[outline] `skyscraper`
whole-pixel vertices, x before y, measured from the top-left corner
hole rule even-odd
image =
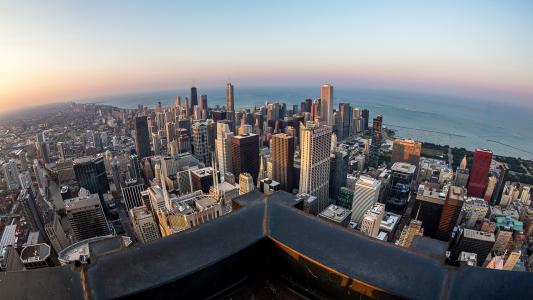
[[[209,148],[208,140],[207,123],[202,121],[200,122],[195,122],[192,127],[192,139],[193,153],[196,158],[200,161],[207,165],[211,163]]]
[[[126,212],[135,207],[138,207],[143,205],[141,196],[141,192],[145,190],[144,184],[138,183],[137,179],[129,179],[131,180],[126,180],[125,185],[122,189],[122,193],[126,208]]]
[[[381,181],[366,176],[362,176],[357,180],[354,191],[354,195],[352,203],[352,213],[351,220],[359,225],[360,227],[364,213],[374,205],[378,201],[381,184]]]
[[[254,180],[254,183],[257,184],[257,180],[259,173],[259,136],[256,134],[245,134],[232,137],[232,168],[234,174],[239,174],[247,172],[250,173]]]
[[[300,148],[301,164],[299,192],[312,195],[318,197],[318,211],[323,211],[329,204],[329,186],[330,164],[331,127],[327,126],[321,126],[313,122],[308,122],[305,126],[301,123],[300,128]]]
[[[294,137],[288,135],[284,133],[280,133],[272,136],[272,179],[280,183],[280,188],[288,192],[292,192],[293,184],[293,176],[294,154]]]
[[[382,124],[383,116],[379,115],[373,119],[373,131],[371,147],[369,155],[369,165],[372,167],[377,168],[379,165],[379,159],[380,151],[382,143]]]
[[[487,185],[489,171],[492,158],[492,151],[485,149],[476,149],[473,154],[473,159],[468,184],[468,196],[482,198],[484,197],[484,193]]]
[[[495,240],[494,234],[492,233],[485,232],[468,229],[462,229],[457,233],[453,243],[450,248],[451,252],[449,262],[452,264],[457,265],[458,263],[459,254],[464,251],[465,252],[475,253],[477,256],[477,265],[481,267],[484,263],[494,244]]]
[[[208,110],[208,102],[207,95],[203,94],[200,97],[200,104],[201,119],[205,119],[207,118]]]
[[[191,115],[195,106],[198,106],[198,99],[197,92],[197,88],[193,86],[190,91],[190,107]]]
[[[463,203],[465,199],[465,192],[463,188],[455,186],[450,186],[448,193],[446,197],[440,218],[436,238],[444,241],[448,241],[453,230],[453,229],[457,223],[458,218],[462,208]]]
[[[338,119],[339,119],[338,125],[337,128],[337,137],[339,141],[341,141],[347,138],[351,135],[351,129],[352,125],[353,113],[351,106],[349,103],[339,103]]]
[[[362,131],[363,129],[363,123],[362,119],[361,110],[359,107],[357,107],[353,109],[353,111],[352,130],[351,134],[356,134]]]
[[[392,156],[391,161],[392,163],[399,162],[403,162],[408,163],[414,165],[418,170],[420,157],[421,149],[421,143],[413,140],[407,139],[395,139],[393,143]]]
[[[227,83],[226,88],[226,102],[227,100],[226,107],[227,111],[233,112],[235,111],[234,104],[234,87],[231,83]]]
[[[333,120],[333,99],[334,101],[333,92],[333,86],[328,84],[325,84],[321,86],[321,94],[320,98],[321,104],[321,121],[324,121],[327,125],[332,126],[334,125]]]
[[[150,140],[148,128],[147,117],[145,116],[140,116],[135,118],[135,141],[136,151],[139,158],[140,159],[147,157],[151,155],[150,146]]]
[[[215,145],[218,163],[218,168],[220,171],[223,178],[226,173],[232,173],[232,146],[231,142],[234,134],[230,131],[229,124],[223,121],[220,121],[216,123],[217,125],[217,129]]]
[[[367,109],[363,109],[362,112],[362,130],[365,131],[369,129],[368,122],[369,124],[369,110]]]
[[[64,200],[65,204],[66,214],[77,241],[81,241],[92,237],[103,236],[109,234],[109,228],[101,205],[97,194],[89,194],[86,190],[81,189],[78,197]]]
[[[129,210],[129,216],[132,224],[133,230],[138,240],[142,243],[148,243],[156,240],[161,237],[159,229],[157,224],[154,219],[153,214],[144,206],[140,206]]]
[[[76,179],[80,187],[87,189],[91,194],[98,194],[102,200],[103,198],[103,194],[109,192],[109,184],[105,168],[103,157],[99,156],[96,157],[90,156],[74,159],[73,167]]]
[[[346,186],[347,170],[349,156],[347,152],[339,148],[335,148],[331,155],[330,162],[330,180],[329,195],[331,199],[337,201],[341,187]],[[346,207],[351,210],[351,204],[350,207]]]

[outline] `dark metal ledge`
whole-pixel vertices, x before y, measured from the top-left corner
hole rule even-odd
[[[433,258],[383,242],[365,237],[356,233],[322,221],[297,210],[290,194],[279,192],[267,197],[253,194],[237,201],[238,211],[203,225],[152,243],[100,258],[86,267],[76,268],[67,266],[30,271],[0,274],[0,293],[2,299],[101,299],[124,298],[153,299],[176,298],[186,299],[209,298],[237,298],[251,291],[238,292],[244,286],[253,287],[262,284],[263,280],[283,285],[287,292],[280,298],[293,297],[324,299],[328,298],[343,299],[379,298],[384,299],[408,298],[413,299],[533,299],[533,273],[498,271],[474,267],[452,268]]]

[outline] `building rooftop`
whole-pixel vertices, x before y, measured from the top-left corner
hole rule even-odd
[[[107,235],[106,236],[102,236],[86,239],[70,245],[62,250],[58,255],[59,261],[63,264],[68,264],[76,261],[80,261],[80,258],[85,257],[85,259],[104,254],[117,251],[123,248],[130,246],[132,242],[130,237]]]
[[[416,169],[416,166],[413,165],[408,163],[402,162],[395,162],[391,168],[392,171],[400,172],[410,174],[414,174]]]
[[[5,226],[5,227],[0,240],[0,251],[5,247],[11,245],[15,245],[17,240],[16,235],[17,224],[13,224],[9,225]]]
[[[380,229],[387,232],[390,232],[394,230],[401,216],[397,214],[389,212],[385,212],[385,214],[382,221],[381,220]]]
[[[501,217],[497,217],[495,218],[496,224],[496,228],[503,228],[508,230],[512,230],[518,232],[522,232],[523,230],[523,222],[515,219],[509,216],[505,216]]]
[[[321,212],[318,215],[324,218],[329,219],[337,223],[341,223],[344,220],[350,215],[351,211],[342,207],[332,204],[325,209]]]
[[[472,239],[476,239],[478,240],[494,242],[495,240],[495,238],[494,233],[492,233],[480,231],[469,229],[464,229],[463,236]]]
[[[40,243],[42,244],[38,244],[27,246],[22,250],[20,254],[20,258],[23,263],[29,263],[41,261],[46,260],[50,255],[50,246],[44,243]]]
[[[86,207],[91,206],[100,205],[100,201],[98,195],[99,194],[92,194],[84,195],[84,194],[80,192],[80,196],[74,198],[66,199],[64,201],[65,208],[68,210],[72,210]]]

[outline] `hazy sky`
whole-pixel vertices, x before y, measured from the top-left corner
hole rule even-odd
[[[326,81],[341,86],[408,89],[476,95],[501,100],[533,103],[533,1],[344,1],[227,1],[0,1],[0,110],[53,101],[73,100],[101,95],[187,87],[193,84],[202,87],[222,86],[230,78],[237,86],[264,85],[318,85]]]

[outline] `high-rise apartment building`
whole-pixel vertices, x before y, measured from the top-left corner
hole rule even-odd
[[[360,176],[355,185],[354,191],[354,195],[352,203],[352,213],[351,220],[356,223],[360,226],[365,212],[373,206],[378,201],[381,185],[381,181],[365,176]]]
[[[418,168],[420,159],[421,147],[421,143],[413,140],[407,139],[395,139],[393,143],[392,155],[391,159],[392,163],[399,162],[403,162],[411,164]]]
[[[372,207],[368,210],[367,210],[363,216],[360,229],[363,234],[376,238],[378,235],[381,223],[383,219],[385,212],[385,205],[380,203],[374,203]]]
[[[242,135],[239,135],[232,137],[232,168],[234,174],[239,174],[247,172],[253,177],[255,183],[257,183],[257,179],[259,174],[259,136],[256,134],[246,134]]]
[[[333,86],[328,84],[325,84],[321,86],[321,94],[320,98],[321,104],[320,113],[321,121],[325,122],[327,125],[332,126],[334,125],[333,120],[333,103],[334,99],[333,94]]]
[[[155,221],[152,213],[144,206],[139,206],[141,207],[136,207],[129,210],[129,215],[131,222],[133,226],[133,230],[138,240],[142,243],[148,243],[156,240],[161,237],[158,225]]]
[[[272,164],[272,179],[280,183],[280,188],[288,192],[292,192],[293,186],[293,180],[294,152],[295,146],[293,137],[283,133],[273,135],[271,140],[272,150],[271,158]]]
[[[64,200],[65,206],[66,214],[77,241],[81,241],[92,237],[103,236],[109,234],[109,228],[99,199],[97,194],[91,194],[86,191],[87,190],[81,189],[78,197]]]
[[[379,115],[373,119],[373,130],[372,139],[369,156],[369,166],[377,168],[379,164],[379,159],[380,151],[382,143],[382,126],[383,116]]]
[[[140,159],[147,157],[151,155],[150,144],[150,139],[148,127],[147,116],[138,116],[135,120],[135,141],[136,151],[139,158]]]
[[[493,156],[491,151],[486,149],[476,149],[473,154],[473,159],[468,184],[468,196],[474,197],[483,198],[487,184],[491,161]]]
[[[313,122],[308,122],[305,126],[301,124],[300,129],[300,181],[299,192],[312,195],[318,197],[318,211],[324,210],[329,204],[329,186],[330,164],[331,127],[327,126],[321,126]]]

